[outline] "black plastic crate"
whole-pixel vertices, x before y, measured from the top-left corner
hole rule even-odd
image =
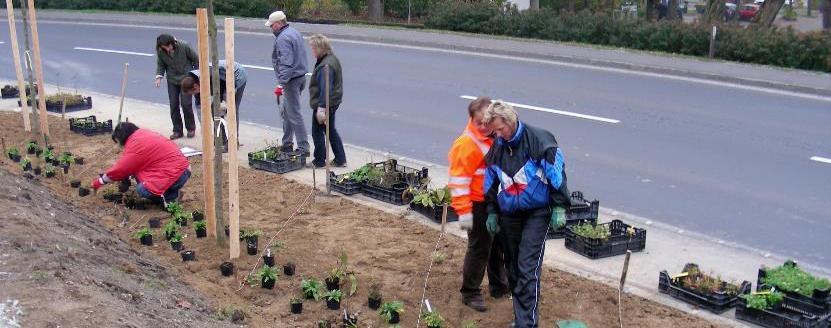
[[[90,109],[92,108],[92,97],[85,97],[83,104],[73,105],[67,105],[64,112],[71,112]],[[60,113],[64,110],[62,104],[58,103],[46,103],[46,110],[51,112]],[[31,107],[31,102],[29,99],[26,103]],[[17,105],[21,106],[21,102],[19,100]]]
[[[331,190],[346,195],[352,195],[357,194],[361,192],[361,183],[358,182],[351,179],[343,178],[347,174],[336,175],[332,172],[330,172],[329,183]]]
[[[696,290],[686,288],[676,281],[672,279],[666,270],[659,272],[659,291],[675,298],[707,310],[713,313],[720,314],[735,306],[738,300],[738,295],[749,293],[751,290],[751,283],[747,281],[743,281],[739,287],[737,295],[731,296],[724,294],[712,293],[704,294]],[[685,272],[689,266],[694,264],[688,264],[685,268]]]
[[[634,252],[642,251],[645,247],[646,239],[646,229],[634,228],[634,233],[630,236],[626,230],[631,227],[619,220],[615,220],[600,225],[609,225],[610,236],[606,239],[585,238],[574,233],[573,226],[566,228],[565,245],[566,248],[591,259],[595,259],[625,254],[627,250]]]
[[[366,164],[387,172],[394,172],[396,177],[395,183],[405,183],[409,186],[417,188],[422,186],[427,181],[429,170],[426,168],[417,169],[398,164],[396,159],[392,159],[382,162]]]
[[[98,122],[95,115],[81,118],[69,118],[69,127],[71,131],[88,136],[103,134],[112,133],[113,129],[112,119],[102,122]]]
[[[410,209],[420,214],[425,216],[435,222],[440,223],[442,222],[443,208],[442,206],[429,207],[414,203],[410,203]],[[447,222],[453,222],[458,221],[459,218],[453,207],[448,205],[447,216]]]
[[[761,282],[765,276],[765,272],[764,268],[759,268],[757,276],[757,291],[770,287],[776,287],[777,290],[785,295],[782,307],[792,311],[808,315],[824,316],[831,313],[831,296],[827,292],[823,293],[815,290],[812,298],[795,292],[786,291],[777,286],[770,286]],[[795,266],[796,262],[788,261]]]
[[[410,202],[412,195],[407,191],[408,185],[403,182],[395,184],[390,188],[386,188],[365,183],[361,183],[361,191],[365,196],[385,202],[395,205],[405,205]]]
[[[15,98],[19,97],[19,89],[16,87],[9,85],[7,85],[0,89],[0,95],[3,99],[10,98]]]
[[[306,158],[302,151],[283,152],[279,152],[277,147],[271,147],[266,149],[276,150],[276,156],[272,159],[255,158],[256,152],[248,153],[248,158],[249,166],[253,168],[280,174],[302,169],[306,163]]]
[[[599,216],[599,200],[594,200],[590,202],[585,200],[582,192],[576,191],[572,192],[570,201],[571,203],[570,207],[566,209],[566,225],[560,229],[554,229],[550,228],[547,237],[549,239],[556,239],[565,237],[566,228],[570,226],[586,222],[596,223]]]
[[[759,310],[747,307],[747,301],[739,296],[736,305],[736,310],[735,315],[736,319],[753,323],[763,327],[774,328],[827,328],[831,327],[828,317],[821,317],[794,312],[778,306],[774,307],[773,309]]]

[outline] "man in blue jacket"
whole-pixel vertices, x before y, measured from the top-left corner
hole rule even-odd
[[[301,151],[308,157],[310,148],[302,115],[300,111],[300,95],[305,86],[305,76],[308,71],[307,54],[303,38],[301,34],[287,23],[285,14],[281,11],[272,12],[264,25],[271,28],[276,38],[272,54],[272,61],[278,84],[275,90],[275,95],[279,96],[284,95],[284,103],[281,112],[284,133],[281,147],[283,151],[292,151],[294,147],[293,138],[297,143],[297,150]]]
[[[495,101],[486,110],[483,120],[494,132],[496,139],[486,157],[485,189],[488,208],[487,229],[493,235],[501,231],[508,272],[509,285],[512,291],[515,327],[539,327],[539,313],[540,277],[546,237],[549,227],[559,228],[565,225],[565,207],[569,202],[563,154],[554,136],[549,132],[526,124],[518,120],[517,114],[510,105],[501,101]]]

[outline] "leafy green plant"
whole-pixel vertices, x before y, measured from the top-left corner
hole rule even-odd
[[[55,173],[55,167],[51,164],[46,164],[44,168],[44,172],[47,176],[56,174]]]
[[[61,165],[70,165],[75,162],[74,161],[74,157],[71,153],[65,152],[59,156],[58,160]]]
[[[203,220],[204,221],[196,221],[194,224],[194,226],[195,230],[199,231],[200,230],[206,230],[206,226],[207,222]]]
[[[348,296],[354,295],[357,290],[357,278],[355,274],[348,269],[348,257],[345,251],[341,251],[338,257],[338,264],[334,267],[329,270],[329,276],[326,280],[330,282],[338,281],[343,282],[344,278],[349,280],[350,285],[349,292]]]
[[[442,264],[446,259],[446,255],[444,252],[440,251],[436,251],[432,253],[432,256],[434,263],[438,264]]]
[[[304,297],[310,299],[319,300],[322,296],[321,289],[322,291],[321,282],[313,278],[308,279],[302,279],[300,287]]]
[[[13,157],[18,156],[20,155],[20,151],[15,147],[11,147],[7,150],[7,154],[10,158]]]
[[[21,168],[25,170],[31,165],[31,161],[27,158],[23,158],[20,163]]]
[[[180,242],[182,241],[184,237],[182,233],[178,231],[176,231],[169,240],[169,243],[173,244],[174,243]]]
[[[37,142],[32,140],[27,143],[25,149],[26,147],[27,152],[28,152],[32,153],[40,150],[40,147]]]
[[[763,310],[770,309],[777,304],[781,303],[784,299],[784,294],[780,293],[782,292],[768,290],[766,291],[755,293],[741,295],[740,297],[747,301],[747,307],[758,310]]]
[[[451,200],[449,189],[447,186],[443,188],[435,189],[424,189],[415,191],[412,203],[431,208],[444,205],[450,204]]]
[[[258,229],[249,228],[245,228],[240,230],[240,240],[247,240],[255,238],[261,235],[262,235],[262,231]]]
[[[276,282],[279,275],[279,273],[276,268],[268,266],[269,265],[264,265],[257,273],[257,277],[263,282],[274,281]]]
[[[302,304],[303,302],[304,301],[300,298],[291,298],[290,300],[290,304]]]
[[[808,297],[813,296],[814,289],[827,290],[831,286],[828,279],[818,278],[802,270],[791,260],[781,266],[770,269],[765,269],[765,276],[761,280],[762,283],[770,286],[774,286],[784,291],[798,293]]]
[[[179,232],[179,226],[175,221],[171,220],[172,221],[168,221],[163,227],[163,230],[165,235],[168,240],[174,236],[175,234]]]
[[[379,311],[379,315],[383,318],[388,322],[391,320],[393,313],[398,313],[400,316],[404,311],[403,307],[403,303],[399,301],[393,301],[391,302],[387,302],[383,303]]]
[[[175,202],[169,202],[166,207],[167,212],[171,214],[172,215],[174,215],[178,213],[182,213],[184,211],[184,207],[178,202],[174,201]]]
[[[55,159],[55,155],[53,150],[48,148],[46,148],[43,152],[43,157],[46,162],[53,162]]]
[[[683,287],[697,291],[703,294],[709,294],[719,292],[723,292],[730,296],[734,296],[738,294],[739,286],[732,282],[729,283],[722,280],[720,276],[715,276],[702,273],[697,266],[693,266],[683,273],[682,272],[683,277],[681,277],[679,282]]]
[[[339,289],[335,289],[335,290],[328,291],[328,292],[324,294],[325,299],[329,301],[336,302],[340,302],[342,298],[343,294],[342,293]]]
[[[465,323],[463,327],[466,328],[478,328],[478,326],[475,322],[471,321],[469,321]]]
[[[351,180],[360,183],[368,181],[375,178],[380,175],[381,175],[381,171],[376,168],[370,164],[366,164],[355,170],[349,173],[343,175],[339,178],[338,183],[342,183],[346,180]]]
[[[421,316],[425,323],[427,327],[432,328],[442,328],[444,323],[444,319],[439,313],[438,311],[434,310],[430,312],[423,312]]]
[[[598,224],[597,225],[587,222],[570,227],[576,235],[581,236],[586,238],[597,239],[606,239],[610,237],[609,225]]]
[[[192,214],[187,212],[182,211],[178,211],[180,212],[177,212],[172,215],[173,221],[182,226],[187,224],[187,220],[190,219]]]
[[[148,227],[144,227],[144,228],[137,231],[134,236],[138,239],[141,239],[152,234],[149,228]]]

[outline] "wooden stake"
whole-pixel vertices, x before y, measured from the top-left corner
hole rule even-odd
[[[443,207],[441,227],[441,232],[444,233],[445,233],[445,228],[447,221],[448,206],[449,205],[445,204],[441,207]]]
[[[31,132],[31,126],[27,101],[27,95],[20,58],[19,47],[16,31],[16,22],[14,16],[14,9],[12,0],[6,0],[8,20],[13,58],[19,93],[19,97],[21,102],[21,115],[23,116],[24,128],[26,132]]]
[[[125,95],[127,82],[129,63],[125,63],[124,66],[123,72],[123,76],[121,88],[121,94],[120,105],[118,115],[117,124],[121,123],[122,111],[123,111]]]
[[[628,249],[625,257],[623,269],[620,281],[619,288],[622,291],[624,287],[628,271],[629,262],[632,252]]]
[[[330,95],[330,69],[329,65],[324,66],[325,94],[326,116],[326,130],[324,150],[326,155],[325,158],[325,165],[326,171],[325,176],[327,196],[331,194],[331,190],[329,180],[330,172],[329,149],[331,148],[330,141],[330,101],[329,103]]]
[[[228,132],[229,168],[229,193],[228,198],[229,202],[230,258],[233,259],[238,258],[240,253],[239,232],[239,204],[238,149],[237,112],[235,97],[235,61],[234,63],[235,48],[234,29],[235,27],[233,18],[226,18],[224,27],[225,35],[226,69],[226,87],[227,93],[226,97],[228,126],[225,127]]]
[[[28,9],[29,22],[32,34],[34,58],[34,64],[37,82],[39,115],[42,134],[47,137],[49,136],[48,115],[46,109],[46,100],[45,85],[43,75],[42,60],[39,42],[39,37],[34,2],[34,0],[28,0]],[[20,91],[25,93],[25,89]]]
[[[201,127],[202,131],[202,152],[204,200],[205,201],[204,212],[207,224],[206,225],[208,236],[216,238],[218,234],[217,230],[222,228],[217,226],[216,221],[214,175],[214,163],[215,151],[213,143],[213,116],[210,112],[205,110],[211,108],[211,96],[210,83],[200,83],[200,90],[202,117]],[[204,78],[210,79],[209,65],[207,61],[208,53],[207,9],[203,8],[197,8],[197,24],[199,56],[200,76]]]
[[[4,137],[0,137],[0,141],[2,142],[3,152],[3,154],[6,154],[7,150],[6,143],[5,144],[5,139]]]
[[[62,100],[61,116],[61,120],[65,120],[65,116],[66,100],[66,96],[64,96]]]

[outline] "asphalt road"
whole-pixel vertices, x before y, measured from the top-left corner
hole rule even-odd
[[[543,109],[518,108],[522,121],[552,130],[566,154],[569,187],[601,200],[601,205],[721,239],[791,257],[826,268],[831,267],[828,247],[831,234],[831,165],[811,159],[814,155],[831,159],[831,101],[666,78],[502,58],[495,58],[337,40],[333,46],[345,69],[345,98],[338,115],[338,128],[345,142],[446,165],[446,150],[465,124],[467,100],[460,96],[481,94]],[[47,83],[60,84],[63,89],[81,88],[119,95],[123,62],[131,62],[127,97],[167,104],[166,90],[153,88],[155,57],[79,50],[75,46],[152,54],[156,35],[170,30],[155,28],[80,25],[42,22],[39,29]],[[276,82],[273,71],[249,68],[249,79],[241,109],[242,120],[280,127],[272,90]],[[269,68],[273,35],[240,33],[236,35],[237,62]],[[10,54],[0,59],[0,78],[15,79],[12,60]],[[610,119],[613,123],[557,114],[544,109],[560,110]],[[195,46],[195,30],[172,30],[173,34]],[[9,53],[8,24],[0,24],[1,50]]]

